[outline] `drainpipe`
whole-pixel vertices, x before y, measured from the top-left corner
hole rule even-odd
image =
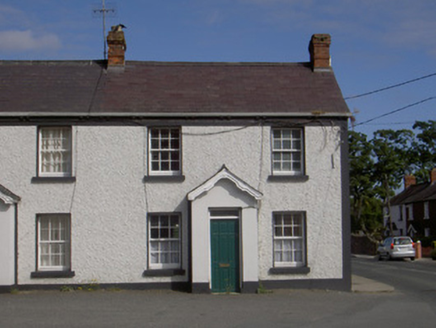
[[[18,286],[18,204],[16,203],[14,204],[15,212],[15,216],[14,221],[15,219],[14,230],[14,246],[15,250],[14,259],[14,287],[17,288]]]

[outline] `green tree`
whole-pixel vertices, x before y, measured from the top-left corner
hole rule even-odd
[[[383,231],[383,212],[387,217],[389,232],[393,231],[390,202],[391,198],[400,187],[405,174],[414,174],[419,182],[429,182],[429,172],[436,166],[436,121],[416,121],[413,128],[417,132],[416,136],[412,130],[379,130],[375,132],[373,137],[370,141],[365,134],[351,131],[349,135],[350,185],[350,198],[352,227],[353,231],[362,231],[373,241],[380,238]]]
[[[413,173],[419,182],[429,182],[429,173],[436,165],[436,121],[431,120],[429,121],[416,121],[412,128],[415,130],[419,130],[413,143],[410,153],[413,158],[412,161],[414,165]]]
[[[412,166],[410,152],[411,146],[415,136],[411,130],[379,130],[374,133],[374,137],[371,142],[375,162],[374,167],[374,180],[377,181],[375,187],[375,191],[377,195],[382,201],[383,206],[387,209],[386,214],[388,221],[390,233],[392,233],[393,229],[391,214],[390,200],[400,186],[403,178],[405,174],[410,172]]]
[[[349,136],[349,151],[350,173],[350,200],[351,210],[352,232],[363,231],[371,241],[376,239],[378,232],[384,226],[380,214],[380,207],[374,206],[376,194],[374,188],[375,184],[373,179],[374,173],[374,167],[373,148],[371,142],[368,141],[366,135],[358,132],[350,131]]]

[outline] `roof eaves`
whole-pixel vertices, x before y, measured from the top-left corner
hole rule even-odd
[[[79,117],[139,117],[181,117],[251,117],[255,116],[270,117],[313,117],[328,118],[339,117],[348,118],[352,116],[352,114],[348,112],[324,112],[312,111],[311,113],[291,112],[239,112],[167,112],[124,112],[121,110],[118,112],[42,112],[0,112],[0,117],[8,118],[17,117]]]

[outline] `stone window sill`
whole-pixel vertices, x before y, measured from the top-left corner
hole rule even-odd
[[[268,177],[268,182],[305,182],[309,180],[309,176],[307,175],[271,175],[269,176]]]
[[[165,183],[179,183],[184,181],[186,176],[182,175],[163,176],[159,175],[147,175],[145,176],[144,176],[143,180],[144,184],[146,182]]]
[[[154,270],[150,269],[149,270],[145,270],[143,273],[143,277],[163,277],[180,276],[185,275],[185,270],[181,269],[158,269]]]
[[[275,267],[269,269],[269,274],[278,274],[276,275],[283,274],[306,274],[310,273],[310,268],[308,267]]]
[[[36,271],[31,273],[31,278],[71,278],[75,276],[75,272],[73,271]]]
[[[34,177],[31,179],[31,183],[75,183],[76,181],[76,177]]]

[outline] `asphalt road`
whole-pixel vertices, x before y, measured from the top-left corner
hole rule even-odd
[[[103,291],[87,292],[83,291],[63,292],[56,291],[22,292],[15,294],[0,294],[0,327],[68,327],[182,327],[312,327],[316,328],[335,327],[393,327],[397,328],[424,327],[434,327],[436,320],[433,283],[436,262],[378,262],[368,259],[353,259],[353,273],[393,284],[397,288],[395,292],[370,294],[326,291],[288,290],[275,291],[270,294],[215,295],[199,295],[168,291]]]
[[[352,262],[352,270],[354,274],[378,281],[393,286],[398,294],[400,293],[418,301],[426,301],[436,311],[436,261],[425,259],[413,261],[407,260],[378,261],[371,258],[354,258]]]

